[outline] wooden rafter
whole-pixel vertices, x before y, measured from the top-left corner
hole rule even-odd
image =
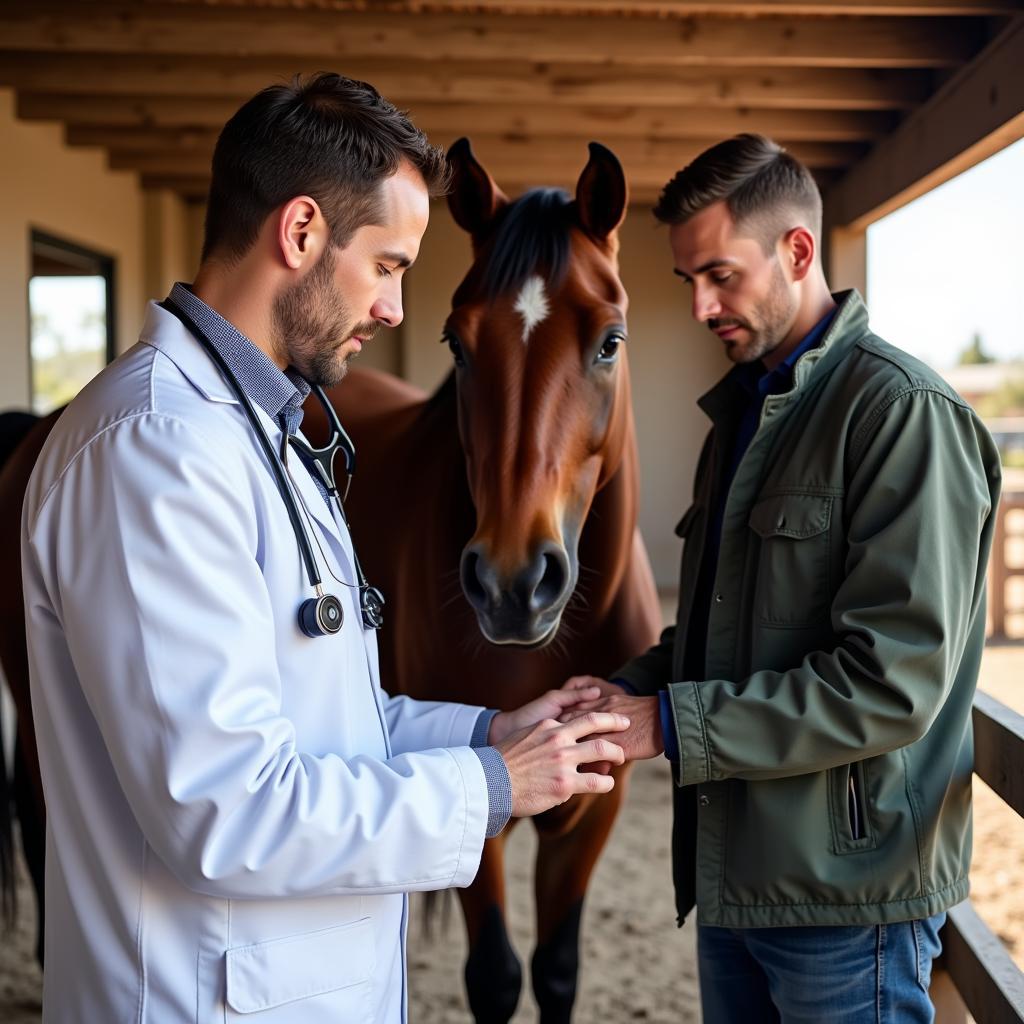
[[[1018,20],[966,68],[949,82],[835,185],[825,199],[830,221],[842,225],[863,225],[932,188],[1024,135],[1024,19]]]
[[[480,133],[473,135],[474,150],[493,173],[516,184],[567,184],[566,170],[573,179],[586,162],[587,152],[585,139],[545,140],[541,147],[530,140],[511,141]],[[608,138],[606,142],[623,163],[631,180],[661,186],[680,168],[707,147],[707,140],[684,139],[668,141],[633,140]],[[168,148],[140,151],[110,149],[110,167],[166,177],[176,174],[194,178],[209,173],[211,150]],[[847,167],[864,148],[850,143],[795,143],[788,149],[811,168]],[[441,136],[437,141],[444,146],[454,138]]]
[[[812,109],[905,110],[916,106],[931,93],[929,74],[918,70],[759,68],[736,69],[666,68],[631,68],[614,71],[585,65],[467,62],[364,60],[339,61],[331,69],[373,82],[387,98],[404,106],[419,102],[512,103],[523,105],[643,105],[649,107],[709,106]],[[241,101],[272,82],[286,80],[293,74],[324,69],[295,60],[219,59],[215,64],[205,59],[184,57],[153,59],[137,56],[108,56],[100,60],[87,54],[46,57],[0,51],[0,83],[24,91],[77,95],[137,97],[230,97]]]
[[[720,110],[697,107],[645,110],[637,108],[524,108],[515,105],[413,104],[410,113],[415,123],[432,137],[486,134],[529,143],[549,138],[656,140],[693,139],[714,140],[745,131],[764,133],[783,143],[807,141],[824,142],[852,142],[878,140],[894,126],[894,119],[888,112]],[[205,121],[191,112],[187,100],[177,105],[177,124],[153,124],[137,113],[129,122],[112,118],[106,100],[93,101],[91,106],[58,103],[34,103],[31,94],[19,98],[19,116],[65,121],[68,143],[77,146],[99,146],[119,150],[209,149],[237,105],[229,101],[207,111],[211,117]],[[125,102],[131,115],[132,101]]]
[[[519,15],[575,14],[592,16],[607,15],[665,18],[730,14],[745,17],[772,15],[805,16],[886,16],[1003,15],[1016,13],[1024,9],[1023,0],[815,0],[639,0],[530,0],[168,0],[176,7],[198,6],[228,9],[259,7],[280,10],[372,11],[392,13],[450,13],[469,14],[485,12]],[[166,0],[142,0],[147,4],[162,3]]]
[[[47,6],[33,5],[0,13],[0,37],[6,50],[42,54],[145,54],[151,57],[178,55],[265,58],[287,53],[299,61],[346,61],[384,53],[394,60],[567,62],[600,65],[762,67],[956,67],[970,58],[983,42],[979,21],[965,18],[844,17],[839,31],[833,19],[768,16],[761,18],[691,18],[669,21],[620,17],[523,16],[440,14],[395,17],[349,12],[251,10],[246,13],[243,32],[237,14],[204,7],[177,11],[123,3],[110,11],[78,3]]]
[[[186,197],[204,195],[215,136],[240,103],[268,84],[326,69],[370,81],[441,145],[467,134],[499,179],[513,189],[535,184],[573,185],[588,139],[599,139],[621,155],[635,198],[652,199],[671,174],[714,141],[746,130],[768,134],[806,161],[821,182],[834,184],[851,166],[870,167],[870,146],[882,153],[942,82],[959,74],[1005,26],[1024,20],[1022,0],[603,0],[33,0],[33,4],[0,5],[0,85],[15,89],[19,117],[61,121],[70,145],[104,148],[112,167],[137,171],[147,187],[172,187]],[[846,185],[834,195],[864,197],[865,188]]]
[[[516,144],[484,135],[473,135],[476,154],[510,195],[541,184],[572,189],[587,158],[585,140],[546,140],[544,145]],[[168,150],[144,152],[112,150],[110,154],[111,169],[134,171],[140,174],[144,187],[168,188],[190,199],[203,199],[208,188],[210,159],[207,153]],[[707,146],[706,140],[680,140],[671,144],[638,144],[632,140],[606,140],[623,163],[633,200],[639,202],[652,202],[675,172]],[[854,158],[857,148],[849,144],[795,143],[791,150],[810,167],[821,183],[831,182]]]

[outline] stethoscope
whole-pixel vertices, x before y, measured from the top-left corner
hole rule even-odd
[[[288,482],[286,465],[287,447],[290,443],[306,458],[330,496],[334,498],[342,520],[347,527],[344,504],[355,468],[355,450],[334,409],[321,387],[312,384],[312,390],[324,411],[330,427],[329,442],[322,448],[316,449],[294,434],[286,433],[280,455],[274,448],[252,404],[227,362],[195,321],[171,299],[165,299],[161,306],[179,319],[206,351],[236,395],[270,465],[276,484],[285,504],[310,585],[317,595],[302,602],[298,612],[298,624],[304,634],[311,638],[336,634],[342,629],[344,614],[340,599],[324,591],[313,552],[297,501]],[[383,625],[384,597],[380,590],[368,584],[353,546],[353,560],[357,578],[361,616],[364,628],[377,630]],[[334,456],[340,451],[345,459],[346,481],[344,494],[339,493],[334,472]],[[353,585],[338,580],[344,587]]]

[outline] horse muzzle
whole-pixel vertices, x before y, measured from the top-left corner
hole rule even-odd
[[[563,611],[575,586],[575,570],[569,555],[562,546],[553,541],[544,541],[536,546],[529,561],[510,573],[498,571],[485,543],[475,542],[466,547],[461,558],[460,573],[463,592],[476,613],[481,632],[490,643],[539,647],[551,640],[557,631]]]

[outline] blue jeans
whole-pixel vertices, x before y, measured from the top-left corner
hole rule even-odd
[[[704,1024],[932,1024],[935,1014],[928,995],[932,961],[942,947],[937,935],[947,916],[943,912],[928,919],[875,926],[799,927],[735,929],[698,926],[698,960]]]

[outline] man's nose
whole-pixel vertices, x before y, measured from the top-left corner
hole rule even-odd
[[[370,317],[390,327],[397,327],[402,321],[404,315],[403,311],[402,298],[400,287],[392,291],[381,294],[374,303],[370,311]]]
[[[699,322],[705,322],[720,315],[721,311],[721,306],[715,293],[712,289],[700,288],[695,284],[693,288],[693,297],[692,314],[694,319]]]

